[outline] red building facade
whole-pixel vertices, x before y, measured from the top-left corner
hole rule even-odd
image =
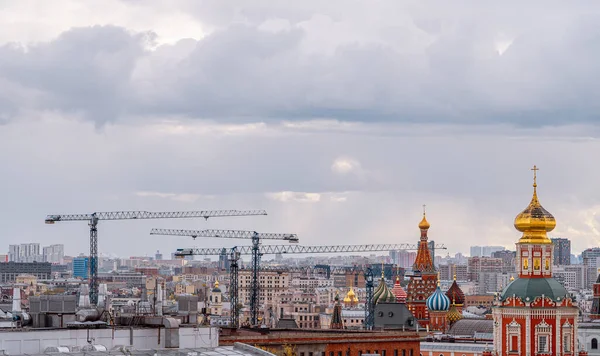
[[[413,316],[417,319],[421,327],[427,327],[430,321],[429,312],[426,305],[426,301],[429,296],[434,293],[437,287],[437,274],[428,246],[428,230],[430,227],[424,211],[422,220],[419,224],[419,228],[421,233],[417,255],[413,268],[413,272],[410,276],[410,280],[407,289],[407,295],[406,302],[408,309],[412,312]]]
[[[553,244],[546,234],[555,228],[556,222],[553,216],[541,206],[537,196],[536,167],[534,166],[533,196],[527,208],[515,218],[514,227],[523,234],[516,245],[519,278],[513,281],[505,288],[493,307],[494,331],[494,355],[522,355],[526,356],[539,355],[568,356],[577,355],[577,317],[579,309],[564,287],[552,277],[552,268]]]

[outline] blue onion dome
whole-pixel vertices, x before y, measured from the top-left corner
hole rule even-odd
[[[397,303],[396,297],[392,291],[387,285],[385,281],[384,277],[382,277],[379,284],[374,292],[373,297],[373,304],[384,303]]]
[[[431,311],[447,311],[450,306],[450,301],[448,297],[442,292],[438,282],[438,285],[434,293],[427,298],[426,303],[427,308]]]

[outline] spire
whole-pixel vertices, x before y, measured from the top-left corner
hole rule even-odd
[[[413,265],[413,271],[423,272],[428,273],[435,273],[435,268],[431,256],[429,249],[428,242],[428,235],[427,235],[430,225],[426,219],[425,210],[423,212],[423,217],[419,225],[420,233],[421,231],[417,255],[415,261]],[[423,207],[425,208],[425,204]]]
[[[330,324],[330,329],[343,329],[342,308],[342,307],[339,301],[339,296],[336,292],[335,302],[336,301],[334,306],[332,318]]]
[[[418,226],[422,230],[427,230],[430,228],[430,224],[428,222],[426,218],[426,205],[423,205],[423,217],[421,221]]]

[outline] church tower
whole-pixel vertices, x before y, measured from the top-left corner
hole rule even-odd
[[[552,277],[553,244],[546,234],[555,228],[556,224],[555,218],[541,206],[537,194],[537,167],[534,165],[533,195],[529,205],[515,218],[514,227],[523,234],[516,244],[517,268],[519,278],[514,280],[504,289],[493,307],[494,331],[494,355],[520,355],[529,356],[538,355],[571,356],[577,354],[577,325],[578,307],[564,287]]]
[[[222,313],[222,292],[219,286],[219,284],[218,280],[216,280],[210,296],[210,313],[213,315],[221,315]]]
[[[413,268],[413,272],[410,276],[410,280],[407,289],[407,295],[406,304],[413,315],[419,323],[421,327],[426,327],[429,323],[429,315],[426,303],[427,298],[434,293],[437,287],[437,275],[429,249],[428,242],[428,231],[430,225],[426,218],[425,210],[422,219],[419,224],[420,234],[420,238],[417,255]]]

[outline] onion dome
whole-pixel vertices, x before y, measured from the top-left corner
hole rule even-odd
[[[373,304],[384,303],[396,303],[396,297],[392,291],[389,288],[385,282],[385,279],[382,277],[378,286],[375,290],[373,296]]]
[[[426,215],[424,211],[423,213],[423,217],[418,226],[420,230],[428,230],[430,227],[430,225],[426,218]]]
[[[217,279],[214,284],[214,289],[213,287],[212,292],[220,293],[221,291],[220,287],[219,289],[219,283]]]
[[[536,173],[538,169],[535,165],[533,169],[534,172],[533,195],[529,204],[521,213],[517,215],[514,221],[514,225],[517,230],[523,233],[520,242],[527,243],[535,243],[552,244],[551,240],[547,237],[547,233],[555,229],[556,223],[554,216],[541,206],[537,194],[537,180]]]
[[[353,290],[352,285],[351,287],[343,301],[346,303],[356,303],[358,302],[358,298],[356,296],[354,291]]]
[[[465,297],[464,293],[458,285],[456,281],[456,276],[454,276],[454,280],[451,286],[446,293],[445,293],[448,298],[453,301],[454,304],[459,305],[463,305],[465,301]]]
[[[337,305],[338,302],[339,304],[339,298],[340,300],[339,295],[337,292],[334,299]]]
[[[392,289],[392,292],[396,298],[397,303],[404,303],[406,302],[407,294],[400,284],[400,282],[399,277],[396,277],[396,280],[394,285]]]
[[[457,321],[463,319],[463,315],[458,311],[454,302],[450,307],[446,316],[447,321],[451,324],[453,324]]]
[[[433,294],[432,294],[427,298],[426,303],[427,308],[431,311],[447,311],[450,306],[450,300],[441,290],[438,281],[438,285],[436,289]]]

